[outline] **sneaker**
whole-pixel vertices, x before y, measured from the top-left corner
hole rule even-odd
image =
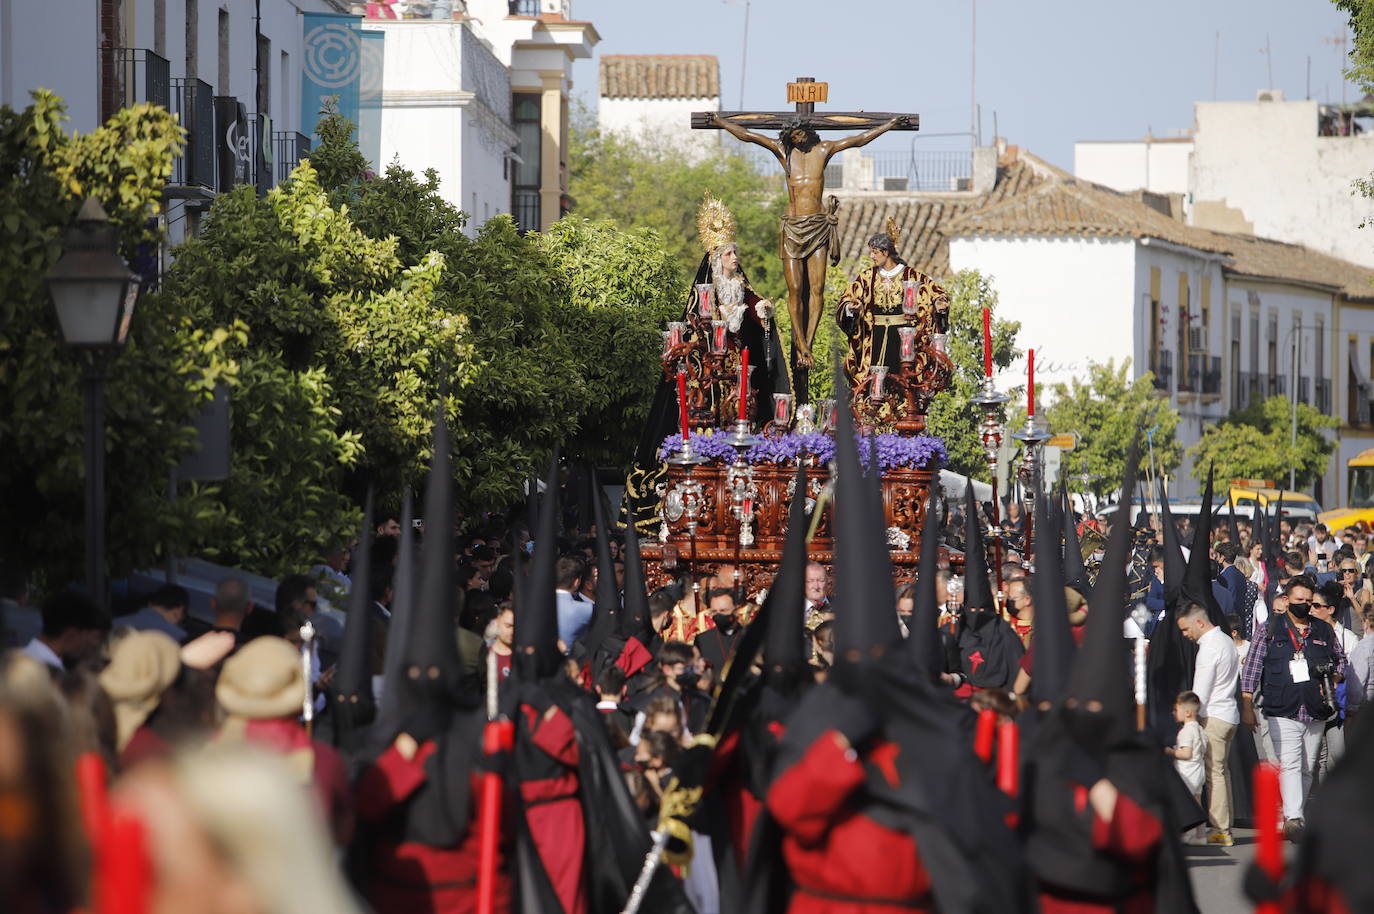
[[[1304,819],[1289,819],[1284,822],[1283,829],[1284,837],[1292,843],[1297,844],[1301,842],[1305,825]]]
[[[1229,847],[1234,846],[1234,840],[1230,830],[1218,830],[1210,832],[1207,836],[1206,841],[1207,845]]]
[[[1192,846],[1196,847],[1208,845],[1208,839],[1203,833],[1196,829],[1190,829],[1182,836],[1182,843],[1187,846]]]

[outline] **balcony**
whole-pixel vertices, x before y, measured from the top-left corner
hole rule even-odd
[[[1172,365],[1173,353],[1155,351],[1151,353],[1150,368],[1153,375],[1153,384],[1156,391],[1167,392],[1171,389],[1172,373]]]
[[[119,109],[146,102],[152,103],[170,110],[170,65],[168,60],[150,50],[138,48],[101,48],[102,91],[101,96],[101,120],[107,120]]]
[[[1234,378],[1232,396],[1232,409],[1237,410],[1246,408],[1251,401],[1252,385],[1255,379],[1251,373],[1245,372],[1237,372]]]
[[[513,193],[513,201],[512,208],[516,223],[521,232],[537,231],[541,228],[540,221],[541,212],[540,203],[540,191],[536,189],[516,189]]]
[[[1312,401],[1309,396],[1310,386],[1310,378],[1306,376],[1302,376],[1298,379],[1297,394],[1298,401],[1304,404],[1308,404]]]
[[[213,88],[200,79],[173,79],[171,83],[171,110],[179,119],[187,133],[186,146],[181,156],[174,160],[166,195],[171,199],[209,200],[215,189],[215,141]]]
[[[509,0],[508,9],[511,16],[537,17],[541,15],[551,14],[571,18],[570,0]]]
[[[1201,393],[1205,395],[1220,396],[1222,384],[1221,358],[1217,356],[1196,356],[1191,358],[1197,358],[1199,362],[1198,370],[1201,377]]]
[[[1316,407],[1322,414],[1330,414],[1332,407],[1332,383],[1330,379],[1317,379],[1315,383]]]
[[[311,149],[311,142],[309,137],[299,133],[278,131],[272,133],[276,163],[276,179],[278,183],[286,180],[302,159],[306,158]]]

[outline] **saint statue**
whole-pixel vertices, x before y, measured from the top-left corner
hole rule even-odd
[[[898,253],[895,237],[898,229],[890,219],[886,231],[872,235],[867,242],[872,265],[858,273],[841,297],[836,319],[849,340],[843,367],[852,390],[857,391],[868,379],[871,365],[886,365],[895,377],[901,370],[900,327],[917,327],[916,347],[918,352],[929,345],[934,334],[948,332],[949,296],[932,278],[906,263]],[[903,307],[908,282],[914,283],[915,313],[908,315]]]
[[[713,113],[707,115],[709,124],[725,130],[740,140],[761,146],[776,156],[784,171],[788,193],[787,211],[782,217],[780,244],[793,329],[792,339],[796,368],[805,371],[813,366],[812,346],[824,306],[824,289],[827,258],[833,264],[838,262],[836,198],[823,201],[825,167],[833,156],[842,150],[861,147],[902,123],[899,116],[862,132],[834,141],[821,140],[817,132],[800,117],[783,127],[777,139],[748,130],[733,121]],[[796,386],[805,390],[800,378]]]

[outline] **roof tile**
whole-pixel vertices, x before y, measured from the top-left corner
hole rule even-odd
[[[715,55],[602,55],[600,59],[600,96],[604,98],[632,98],[655,99],[680,98],[715,98],[719,96],[719,63]]]

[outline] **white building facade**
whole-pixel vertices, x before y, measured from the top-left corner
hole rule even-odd
[[[720,111],[719,61],[714,55],[685,55],[603,55],[599,62],[598,127],[604,133],[612,133],[640,141],[646,141],[680,150],[695,161],[717,153],[721,147],[720,130],[693,130],[690,125],[692,111]]]

